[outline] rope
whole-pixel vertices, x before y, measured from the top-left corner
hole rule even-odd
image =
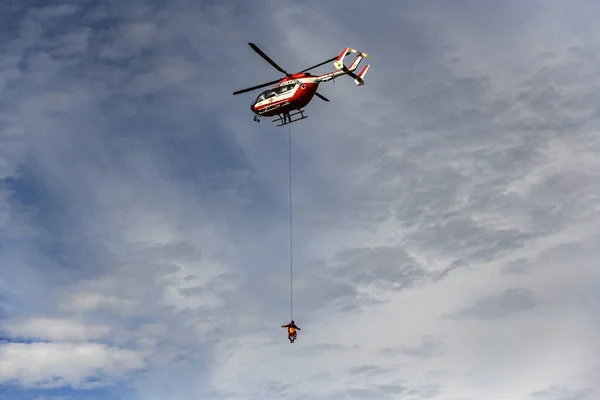
[[[290,319],[293,320],[293,251],[292,228],[292,224],[293,220],[292,215],[292,155],[291,132],[291,128],[288,124],[288,149],[289,171],[289,246],[290,268]]]

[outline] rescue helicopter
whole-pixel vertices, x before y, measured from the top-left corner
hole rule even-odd
[[[337,56],[296,73],[290,74],[278,65],[253,43],[248,43],[251,48],[281,73],[285,74],[284,78],[261,84],[234,92],[233,95],[244,93],[278,83],[275,87],[266,90],[259,94],[249,106],[254,115],[254,121],[259,122],[261,117],[273,117],[272,122],[279,122],[278,127],[306,118],[303,108],[316,96],[321,99],[328,102],[327,98],[316,92],[320,83],[329,81],[343,75],[347,75],[354,79],[355,85],[360,86],[364,85],[364,77],[371,65],[366,65],[358,75],[354,73],[363,58],[370,58],[369,54],[361,52],[348,46]],[[319,75],[311,75],[308,71],[326,64],[333,61],[335,71]],[[352,53],[356,53],[356,58],[349,67],[344,64],[344,58]]]

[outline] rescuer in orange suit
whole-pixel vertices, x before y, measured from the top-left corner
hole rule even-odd
[[[296,330],[301,330],[300,328],[296,326],[293,320],[291,320],[291,322],[287,324],[281,326],[283,329],[284,327],[288,328],[288,338],[290,342],[292,344],[297,337],[297,333]]]

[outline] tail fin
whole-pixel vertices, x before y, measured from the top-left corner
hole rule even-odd
[[[363,69],[358,76],[353,73],[361,62],[363,58],[370,58],[369,54],[357,51],[357,50],[350,47],[346,47],[340,54],[338,58],[334,62],[335,69],[342,70],[352,77],[357,85],[360,86],[364,85],[364,80],[363,78],[371,65],[366,65]],[[355,53],[357,54],[356,58],[350,66],[346,67],[344,64],[344,59],[346,55],[351,53]]]
[[[364,77],[366,74],[370,66],[370,64],[369,64],[365,66],[359,74],[354,80],[354,81],[356,84],[356,85],[360,86],[364,85]]]

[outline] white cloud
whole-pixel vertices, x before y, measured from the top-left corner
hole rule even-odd
[[[35,9],[32,13],[35,17],[41,20],[46,20],[54,18],[64,17],[69,16],[75,13],[79,9],[76,5],[72,4],[63,4],[57,5],[48,6],[37,9]]]
[[[182,84],[201,73],[197,70],[197,66],[181,57],[166,57],[156,61],[156,65],[153,65],[152,72],[143,73],[135,77],[131,84],[132,88],[131,90],[134,95],[144,95],[158,92],[162,89],[174,90]]]
[[[11,384],[15,383],[27,387],[53,388],[68,385],[77,388],[94,387],[95,384],[86,382],[87,379],[101,375],[104,381],[110,381],[121,378],[125,374],[144,367],[144,360],[141,355],[131,351],[93,343],[9,343],[0,345],[0,382],[4,384]]]
[[[119,27],[118,31],[114,33],[114,37],[111,43],[104,46],[100,53],[101,57],[112,60],[120,60],[128,57],[137,56],[142,50],[150,48],[157,38],[159,30],[157,24],[151,21],[142,21],[138,22],[133,22]]]
[[[84,340],[97,339],[105,336],[112,330],[109,326],[86,324],[84,322],[71,319],[51,318],[39,317],[35,318],[16,320],[7,320],[2,323],[2,330],[12,337],[31,339],[39,339],[53,341],[63,341]]]
[[[56,47],[53,51],[54,55],[63,57],[76,55],[85,52],[88,47],[90,38],[93,36],[93,31],[89,28],[85,28],[80,31],[67,33],[63,35],[56,40]]]
[[[124,298],[120,298],[116,296],[105,295],[98,293],[83,291],[75,291],[68,297],[69,301],[64,305],[64,309],[87,312],[102,309],[107,309],[116,313],[121,314],[129,315],[134,312],[139,305],[139,302],[135,300]]]

